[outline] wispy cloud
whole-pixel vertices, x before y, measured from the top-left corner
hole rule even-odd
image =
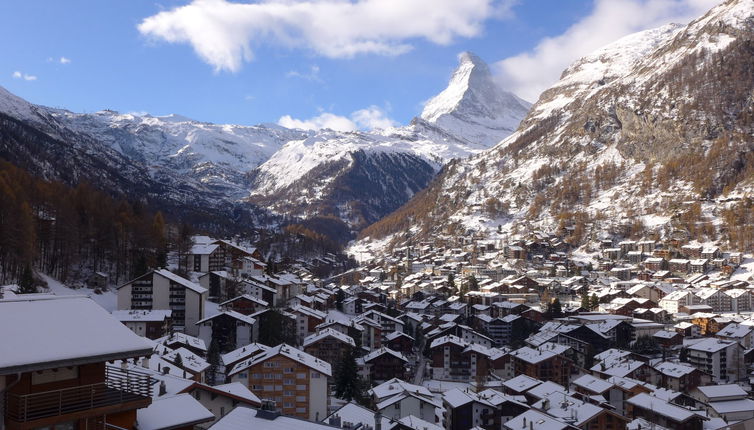
[[[556,82],[564,69],[576,60],[628,34],[660,26],[671,22],[686,23],[699,16],[723,0],[594,0],[594,6],[590,15],[583,18],[558,36],[542,39],[533,50],[503,60],[492,66],[499,76],[501,84],[518,95],[533,102],[537,100],[541,92]]]
[[[412,50],[411,40],[422,39],[445,46],[458,38],[473,38],[481,33],[486,20],[505,16],[514,0],[263,0],[251,3],[237,3],[224,0],[193,0],[190,4],[163,11],[144,19],[138,26],[138,30],[145,36],[171,43],[189,43],[201,59],[214,67],[216,71],[239,71],[244,62],[250,62],[254,57],[253,46],[270,43],[290,48],[302,48],[328,58],[346,58],[361,54],[398,55]]]
[[[284,127],[311,130],[330,129],[338,131],[349,131],[382,129],[395,126],[397,122],[389,118],[386,111],[374,105],[367,108],[358,110],[354,112],[348,117],[325,112],[311,118],[302,120],[294,118],[289,115],[285,115],[278,120],[278,124]]]
[[[321,69],[316,65],[312,65],[307,72],[301,72],[293,70],[286,73],[286,77],[291,78],[297,78],[313,82],[322,83],[324,82],[319,73]]]
[[[21,79],[27,81],[33,81],[37,80],[37,76],[24,73],[20,71],[16,71],[12,73],[12,78],[17,79]]]
[[[58,63],[64,65],[70,64],[72,61],[71,59],[63,56],[62,56],[58,58],[50,57],[47,58],[47,62],[51,62]]]

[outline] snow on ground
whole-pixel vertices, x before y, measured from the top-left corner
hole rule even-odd
[[[754,272],[754,258],[751,256],[747,256],[749,257],[744,258],[742,263],[740,267],[735,271],[731,277],[731,280],[742,280],[746,281],[751,279]]]
[[[368,262],[373,259],[378,255],[381,255],[385,253],[385,249],[389,243],[393,240],[394,235],[390,235],[378,240],[373,240],[370,238],[365,238],[364,240],[356,241],[352,241],[344,251],[348,255],[356,259],[360,263]]]
[[[81,295],[90,297],[97,303],[109,312],[117,309],[117,297],[116,290],[112,287],[101,294],[96,294],[93,289],[85,288],[74,289],[66,286],[58,280],[41,273],[37,274],[46,282],[50,293],[63,296],[72,295]]]

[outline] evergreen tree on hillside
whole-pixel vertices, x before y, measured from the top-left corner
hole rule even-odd
[[[29,264],[27,264],[24,269],[18,283],[19,288],[18,291],[19,294],[30,294],[38,292],[35,284],[32,270]]]

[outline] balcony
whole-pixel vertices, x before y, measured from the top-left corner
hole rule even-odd
[[[68,416],[73,419],[146,407],[151,403],[151,391],[152,381],[149,375],[137,372],[124,370],[106,365],[105,382],[37,393],[22,395],[7,393],[5,401],[5,419],[18,423],[25,423],[57,417]]]

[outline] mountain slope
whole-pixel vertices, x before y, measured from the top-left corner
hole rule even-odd
[[[454,158],[464,158],[488,148],[510,134],[530,107],[528,103],[498,88],[492,79],[487,65],[470,52],[459,55],[459,64],[446,89],[428,103],[421,117],[414,119],[408,126],[365,133],[322,131],[306,139],[289,142],[253,173],[251,202],[272,208],[273,212],[305,218],[333,217],[344,221],[343,229],[356,232],[393,211],[425,187],[442,165]]]
[[[420,222],[413,229],[424,234],[473,229],[502,237],[536,227],[571,233],[574,244],[603,235],[639,237],[651,233],[704,240],[735,240],[737,236],[726,214],[747,201],[741,197],[751,192],[754,178],[754,121],[754,3],[749,0],[729,0],[686,26],[671,25],[629,36],[580,60],[566,70],[557,84],[543,93],[515,133],[490,150],[448,167],[426,191],[395,213],[362,232],[362,237],[380,238],[399,232],[408,216]]]

